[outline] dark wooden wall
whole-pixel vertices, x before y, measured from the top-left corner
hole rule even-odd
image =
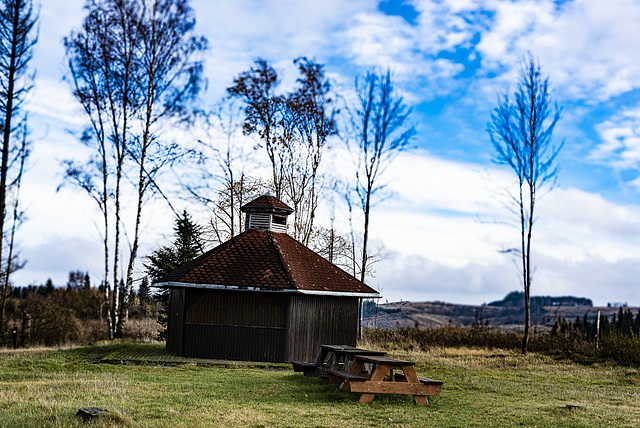
[[[225,290],[171,289],[167,349],[179,355],[194,357],[237,360],[279,362],[298,360],[313,361],[321,344],[339,344],[356,346],[358,298]]]
[[[254,292],[222,290],[203,290],[191,289],[186,291],[182,356],[237,360],[281,362],[285,360],[286,336],[286,309],[289,296]]]
[[[288,317],[287,361],[299,360],[304,361],[313,361],[318,351],[320,344],[341,344],[355,346],[357,338],[358,299],[354,297],[342,297],[294,294],[291,298]]]
[[[205,358],[244,361],[285,362],[285,355],[286,335],[285,329],[280,329],[245,327],[235,326],[237,327],[186,324],[184,336],[183,356]]]
[[[169,311],[168,316],[166,349],[178,355],[182,355],[183,330],[184,324],[184,311],[185,289],[170,288],[169,293]]]

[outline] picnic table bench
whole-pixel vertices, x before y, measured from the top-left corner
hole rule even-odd
[[[443,382],[418,376],[415,371],[414,362],[396,359],[384,356],[366,355],[355,355],[354,360],[348,370],[332,369],[326,369],[330,381],[341,382],[339,389],[362,393],[359,402],[364,403],[371,402],[376,394],[400,394],[413,395],[415,402],[419,404],[428,404],[427,396],[439,396]],[[370,374],[360,372],[365,364],[372,364],[372,370]]]
[[[376,351],[368,350],[346,345],[332,345],[322,344],[320,349],[313,363],[302,361],[291,361],[295,372],[303,372],[305,376],[327,377],[327,370],[347,370],[356,355],[384,356],[386,353],[382,351]]]

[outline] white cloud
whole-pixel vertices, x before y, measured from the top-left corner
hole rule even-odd
[[[418,37],[417,44],[422,51],[435,55],[442,51],[451,51],[461,45],[468,46],[476,29],[476,25],[465,18],[465,14],[477,8],[471,1],[445,1],[441,2],[425,1],[416,2],[416,9],[420,14],[418,18]]]
[[[398,254],[378,265],[376,277],[369,281],[370,285],[381,287],[382,300],[396,301],[400,300],[419,301],[442,301],[466,304],[477,304],[502,299],[508,292],[519,289],[519,278],[516,270],[509,261],[496,262],[488,265],[472,263],[462,269],[441,264],[421,255],[406,256]]]
[[[640,274],[640,258],[636,257],[620,259],[614,262],[595,256],[574,262],[544,257],[537,257],[537,271],[534,276],[532,288],[532,293],[536,295],[571,295],[591,298],[596,306],[601,306],[616,302],[626,302],[633,305],[640,301],[640,290],[635,285]]]
[[[453,267],[437,263],[429,258],[417,255],[407,256],[398,254],[377,265],[377,276],[369,281],[370,285],[381,288],[382,302],[403,300],[414,301],[443,301],[464,304],[480,304],[502,299],[509,292],[522,290],[521,279],[516,260],[508,257],[490,264],[481,264],[471,263],[464,268]],[[595,256],[581,261],[565,261],[536,254],[534,262],[535,270],[532,285],[532,295],[547,295],[556,296],[569,295],[591,298],[596,306],[604,306],[610,302],[626,302],[632,305],[640,300],[640,289],[629,285],[635,283],[640,272],[640,258],[622,259],[613,263]]]
[[[405,22],[402,18],[395,16],[388,16],[378,13],[359,13],[355,18],[354,25],[345,31],[345,38],[350,42],[346,45],[349,50],[346,54],[351,57],[356,64],[367,67],[374,66],[381,68],[391,67],[395,72],[404,76],[414,67],[411,61],[407,61],[407,55],[413,51],[416,36],[414,28]]]
[[[560,261],[583,262],[591,258],[595,258],[615,263],[625,259],[634,258],[639,254],[637,241],[640,236],[640,207],[636,205],[620,205],[607,200],[600,195],[573,189],[556,189],[538,203],[540,216],[535,226],[536,230],[534,240],[539,244],[535,247],[540,253]]]
[[[640,67],[635,60],[640,35],[635,29],[640,18],[640,9],[634,1],[607,2],[583,0],[568,1],[558,6],[553,0],[516,2],[497,0],[488,0],[477,4],[479,9],[483,8],[495,13],[477,46],[482,55],[484,66],[491,70],[501,66],[514,67],[522,55],[529,50],[540,57],[545,71],[550,74],[555,87],[561,87],[565,97],[581,98],[588,102],[605,100],[640,86]]]
[[[507,209],[504,194],[499,192],[511,184],[510,177],[505,171],[443,160],[420,151],[414,151],[398,158],[390,169],[387,178],[395,194],[394,198],[380,204],[372,213],[371,236],[383,242],[390,256],[376,265],[377,276],[369,282],[384,288],[383,295],[392,300],[450,300],[462,303],[478,303],[483,299],[497,299],[520,286],[516,258],[498,251],[518,246],[520,238],[516,215]],[[607,300],[624,301],[631,280],[639,269],[631,262],[639,258],[638,239],[640,235],[640,206],[616,204],[597,194],[571,188],[559,188],[539,194],[532,246],[534,253],[532,260],[537,267],[535,292],[554,295],[560,293],[592,297],[604,305]],[[617,267],[626,270],[618,272],[607,282],[602,274],[594,274],[599,269],[611,273]],[[601,291],[604,285],[612,289],[611,294]],[[588,280],[585,272],[595,272]]]
[[[93,286],[99,285],[104,271],[104,258],[100,256],[102,252],[100,241],[89,236],[81,237],[72,237],[65,234],[53,237],[45,242],[32,245],[22,245],[20,255],[27,262],[26,269],[18,271],[12,275],[12,282],[17,286],[37,285],[44,284],[49,277],[54,284],[59,286],[66,284],[69,272],[79,270],[89,272]]]
[[[278,71],[283,71],[288,77],[288,81],[293,82],[295,74],[291,61],[300,56],[308,56],[324,63],[344,46],[345,42],[341,37],[345,28],[351,27],[352,17],[363,11],[375,9],[375,4],[365,1],[353,1],[329,0],[321,2],[304,2],[287,0],[275,1],[244,0],[229,2],[218,1],[213,8],[209,0],[194,0],[193,6],[197,13],[198,29],[209,39],[210,47],[206,60],[206,73],[209,77],[210,91],[214,99],[223,94],[225,88],[231,84],[233,76],[248,68],[256,57],[262,57],[272,62]]]
[[[616,169],[637,168],[640,166],[640,106],[635,105],[622,110],[609,119],[599,124],[595,127],[600,137],[601,141],[590,154],[590,159],[594,162],[610,166]]]
[[[434,156],[423,150],[412,150],[403,153],[391,164],[381,179],[381,183],[388,183],[390,190],[400,197],[401,204],[407,202],[417,208],[453,211],[473,215],[483,215],[495,212],[498,207],[502,207],[506,201],[504,197],[504,190],[513,180],[507,171],[475,164],[447,160]]]

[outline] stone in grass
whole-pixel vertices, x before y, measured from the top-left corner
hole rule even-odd
[[[577,410],[580,410],[581,408],[581,406],[576,404],[568,404],[567,403],[566,408],[571,411]]]
[[[82,407],[77,412],[75,416],[82,417],[85,422],[109,414],[109,411],[106,409],[98,407]]]

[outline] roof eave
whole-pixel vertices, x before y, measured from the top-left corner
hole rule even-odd
[[[199,289],[222,290],[245,291],[249,291],[275,293],[287,293],[311,295],[335,296],[344,297],[373,298],[375,299],[382,297],[379,293],[351,292],[347,292],[320,290],[283,289],[265,289],[258,287],[243,287],[213,284],[199,284],[169,281],[169,282],[156,283],[152,286],[157,288],[166,287],[174,287]]]

